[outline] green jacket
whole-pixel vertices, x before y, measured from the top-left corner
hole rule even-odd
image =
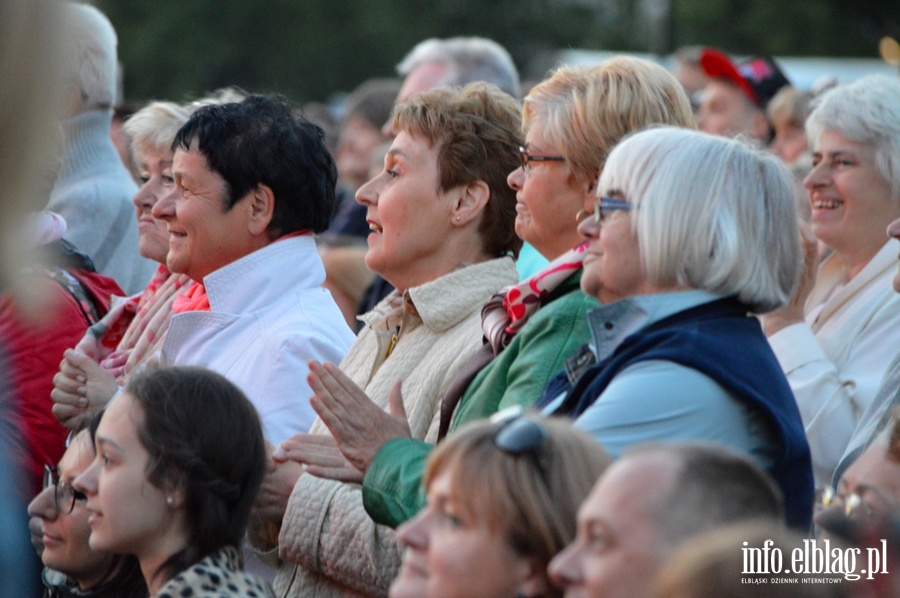
[[[451,432],[466,423],[487,417],[500,410],[514,405],[529,406],[538,398],[549,379],[563,368],[564,359],[591,339],[585,316],[587,312],[598,305],[597,301],[580,291],[581,269],[562,283],[549,297],[549,301],[531,317],[509,345],[475,377],[461,398],[451,425]],[[424,505],[421,484],[427,460],[435,445],[408,438],[399,438],[382,445],[366,474],[363,485],[364,506],[369,515],[378,523],[394,527],[413,517]]]

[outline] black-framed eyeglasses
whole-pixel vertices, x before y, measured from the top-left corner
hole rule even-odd
[[[529,172],[529,166],[531,162],[564,162],[566,159],[562,156],[558,156],[534,155],[529,153],[526,147],[519,146],[519,151],[521,162],[521,166],[525,172]]]
[[[42,488],[46,489],[52,486],[54,487],[54,499],[57,512],[64,514],[68,514],[72,513],[76,500],[87,501],[87,495],[75,489],[71,484],[59,480],[58,472],[56,468],[44,465],[43,483]]]
[[[595,200],[595,208],[594,215],[597,222],[603,221],[609,214],[611,212],[619,210],[629,211],[633,209],[633,205],[630,201],[607,197],[597,197]]]

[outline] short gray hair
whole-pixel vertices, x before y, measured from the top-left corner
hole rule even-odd
[[[752,147],[747,143],[680,128],[658,127],[633,134],[614,148],[599,179],[598,194],[617,192],[635,204],[632,222],[638,241],[643,267],[649,282],[662,287],[685,286],[725,295],[734,295],[754,313],[766,313],[788,302],[798,282],[804,265],[791,176],[777,157]]]
[[[63,6],[64,37],[64,76],[66,81],[79,89],[83,101],[88,109],[109,109],[115,104],[117,83],[117,38],[114,28],[106,16],[93,6],[66,1]]]
[[[821,134],[827,130],[833,131],[853,142],[872,146],[875,150],[876,164],[880,173],[890,185],[893,199],[900,198],[900,78],[879,74],[867,76],[849,84],[832,88],[814,101],[813,110],[806,122],[806,130],[811,146],[815,146]]]
[[[439,87],[460,86],[479,81],[494,84],[509,95],[518,98],[520,93],[519,74],[509,53],[499,44],[489,39],[477,37],[456,37],[445,39],[431,38],[418,43],[397,66],[397,72],[404,77],[420,65],[431,62],[441,62],[449,67],[444,79],[439,82]]]
[[[190,110],[171,102],[153,102],[138,111],[127,120],[123,126],[124,131],[129,138],[132,157],[136,164],[140,164],[143,160],[143,156],[150,150],[162,148],[170,150],[177,132],[187,121],[190,115]]]

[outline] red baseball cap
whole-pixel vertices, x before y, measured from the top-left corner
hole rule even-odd
[[[700,64],[706,75],[711,78],[725,79],[737,85],[753,103],[764,110],[769,102],[780,89],[790,83],[773,59],[766,57],[756,57],[736,66],[727,55],[713,48],[705,48],[700,54]]]

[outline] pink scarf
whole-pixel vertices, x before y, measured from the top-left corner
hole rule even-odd
[[[91,327],[75,349],[95,359],[102,367],[113,373],[121,384],[126,375],[142,364],[156,361],[168,328],[174,301],[193,283],[187,276],[173,274],[162,264],[156,272],[143,292],[118,302],[98,323]]]
[[[491,346],[495,355],[508,345],[516,334],[533,314],[538,310],[549,295],[564,281],[581,268],[588,243],[585,242],[555,259],[539,272],[521,283],[504,289],[493,296],[482,309],[482,326],[486,340]]]

